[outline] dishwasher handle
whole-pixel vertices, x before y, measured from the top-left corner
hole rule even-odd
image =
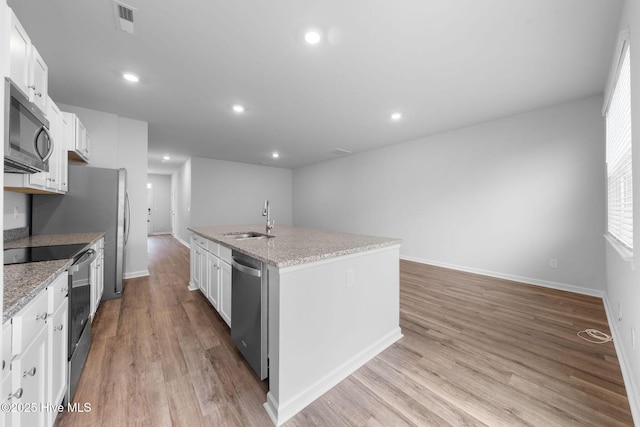
[[[234,259],[232,259],[232,266],[239,271],[256,277],[261,277],[261,270],[250,267],[240,263]]]

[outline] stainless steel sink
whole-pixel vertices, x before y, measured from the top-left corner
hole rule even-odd
[[[254,239],[254,240],[271,238],[275,237],[275,236],[257,232],[249,231],[251,232],[234,232],[224,233],[224,236],[232,237],[236,240],[243,240]]]

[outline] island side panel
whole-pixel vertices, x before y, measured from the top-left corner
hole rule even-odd
[[[399,245],[282,269],[270,275],[269,292],[269,392],[265,406],[276,425],[281,424],[397,340],[402,336],[399,326]]]

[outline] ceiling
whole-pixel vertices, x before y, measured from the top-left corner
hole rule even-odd
[[[622,2],[595,0],[386,0],[271,0],[123,0],[135,9],[135,36],[117,28],[112,0],[7,0],[49,66],[50,95],[57,102],[113,113],[149,123],[149,173],[169,173],[188,157],[195,156],[291,168],[335,158],[334,148],[359,152],[602,92],[611,60]],[[312,46],[304,42],[304,32],[312,26],[322,34],[322,42]],[[140,82],[132,85],[121,77],[126,70],[140,75]],[[234,113],[230,107],[238,102],[247,108],[243,114]],[[396,110],[404,115],[398,121],[389,118]],[[277,160],[270,157],[275,150],[281,155]],[[172,160],[162,163],[165,154]]]

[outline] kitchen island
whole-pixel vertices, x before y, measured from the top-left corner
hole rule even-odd
[[[232,250],[240,252],[266,264],[268,277],[268,333],[269,389],[264,406],[275,425],[280,425],[403,336],[399,327],[399,254],[401,240],[295,227],[277,226],[269,238],[237,239],[239,232],[265,233],[265,225],[195,226],[190,228],[196,235]]]

